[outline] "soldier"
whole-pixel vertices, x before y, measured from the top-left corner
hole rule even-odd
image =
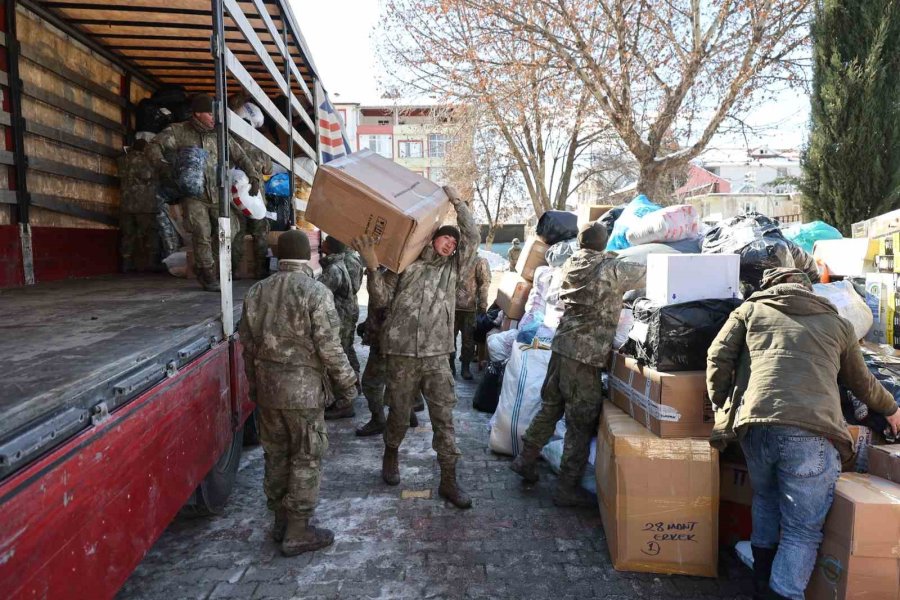
[[[162,271],[161,256],[161,240],[157,217],[160,204],[156,196],[156,180],[153,165],[144,139],[138,139],[127,153],[119,159],[119,171],[122,188],[120,207],[121,248],[124,272],[139,271]]]
[[[565,414],[567,427],[557,489],[553,501],[558,506],[593,505],[597,501],[580,490],[579,486],[588,458],[590,439],[595,434],[602,403],[601,374],[607,364],[625,292],[643,285],[645,267],[621,261],[612,253],[605,252],[607,233],[604,225],[594,223],[584,226],[579,235],[580,249],[563,265],[563,282],[560,294],[565,310],[552,343],[552,354],[541,392],[542,402],[540,410],[525,433],[523,450],[509,467],[529,482],[536,482],[539,477],[536,463],[543,447],[549,440],[559,419]]]
[[[480,315],[486,312],[488,304],[488,292],[491,280],[490,266],[485,258],[478,257],[472,270],[457,283],[456,308],[453,336],[454,340],[454,354],[450,356],[450,363],[451,371],[455,376],[455,344],[457,335],[461,333],[461,343],[460,358],[462,379],[471,380],[470,363],[476,359],[474,337],[476,321],[476,315]]]
[[[514,238],[512,241],[512,247],[508,250],[507,257],[509,261],[509,271],[515,271],[517,263],[521,254],[520,242],[518,238]]]
[[[232,267],[235,271],[243,259],[244,251],[244,239],[245,235],[251,235],[253,242],[253,271],[255,279],[261,279],[267,276],[269,272],[268,259],[268,236],[270,229],[270,223],[267,218],[259,219],[252,219],[237,211],[235,211],[240,229],[232,248]],[[237,138],[238,143],[264,179],[268,179],[273,171],[273,163],[270,156],[242,138]],[[228,103],[231,110],[236,112],[244,104],[248,102],[248,96],[242,93],[230,95]],[[254,125],[248,115],[245,120]]]
[[[381,342],[386,357],[388,418],[384,434],[385,448],[381,476],[390,486],[400,483],[398,450],[408,428],[408,417],[418,391],[424,393],[434,431],[433,444],[441,469],[439,495],[461,509],[472,507],[471,498],[457,485],[456,464],[460,455],[456,445],[452,411],[457,401],[447,359],[453,348],[452,332],[457,280],[460,273],[473,267],[479,240],[479,232],[469,209],[452,188],[444,188],[456,210],[459,227],[443,226],[437,230],[430,245],[424,249],[418,259],[401,274],[380,272],[374,239],[369,237],[356,240],[355,245],[367,267],[369,292],[378,304],[388,307]]]
[[[341,400],[352,399],[355,394],[355,376],[340,345],[338,316],[327,288],[315,280],[307,262],[310,258],[310,243],[302,231],[294,230],[283,234],[278,240],[279,273],[252,285],[246,296],[240,327],[240,334],[251,399],[258,404],[260,420],[260,435],[265,461],[264,487],[268,508],[275,513],[272,536],[287,557],[326,547],[334,541],[333,531],[308,525],[318,501],[322,457],[327,449],[327,432],[324,420],[325,396],[323,384],[327,381]]]
[[[156,136],[148,147],[157,169],[164,165],[175,165],[179,150],[186,148],[199,148],[205,150],[207,154],[204,170],[204,192],[198,197],[184,197],[182,205],[186,222],[191,233],[197,277],[204,290],[219,291],[218,252],[218,231],[219,206],[216,179],[216,169],[218,162],[217,136],[213,112],[213,100],[209,95],[199,94],[193,98],[191,108],[193,115],[189,121],[170,125]],[[243,170],[249,178],[251,195],[258,194],[260,182],[259,174],[238,143],[229,137],[229,154],[231,165]],[[230,211],[232,241],[240,229],[234,211]]]
[[[332,292],[335,306],[340,320],[340,338],[343,349],[355,373],[359,376],[360,366],[354,347],[356,327],[359,317],[359,309],[357,295],[361,284],[362,268],[356,255],[353,251],[334,237],[329,236],[322,242],[321,249],[322,257],[320,263],[322,270],[319,280]],[[336,405],[325,412],[327,420],[353,417],[355,413],[352,402],[346,405]]]

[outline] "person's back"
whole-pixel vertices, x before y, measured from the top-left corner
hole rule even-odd
[[[753,527],[751,539],[756,597],[803,599],[822,538],[822,530],[841,468],[841,458],[852,457],[851,439],[841,412],[838,382],[848,387],[869,407],[885,415],[895,432],[900,430],[900,416],[892,396],[877,382],[865,365],[852,325],[841,317],[830,302],[815,295],[807,275],[795,268],[778,268],[765,271],[760,290],[733,312],[708,350],[707,388],[716,410],[716,423],[710,443],[722,449],[729,440],[738,439],[745,456],[753,490]]]

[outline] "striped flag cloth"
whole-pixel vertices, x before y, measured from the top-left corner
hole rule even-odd
[[[317,108],[317,114],[319,125],[319,152],[320,164],[325,164],[337,158],[347,155],[351,152],[340,117],[328,98],[327,94],[317,80],[316,85],[317,96],[321,101]]]

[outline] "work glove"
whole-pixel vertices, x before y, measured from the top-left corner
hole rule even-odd
[[[460,204],[462,201],[458,193],[454,187],[450,186],[443,186],[443,190],[454,207]]]
[[[358,252],[367,269],[373,272],[379,268],[379,263],[375,248],[377,241],[373,236],[362,236],[353,240],[351,244],[354,249]]]
[[[250,187],[249,190],[249,196],[255,196],[259,193],[260,185],[260,181],[257,177],[249,178]]]

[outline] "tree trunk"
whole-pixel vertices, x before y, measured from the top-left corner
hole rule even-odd
[[[493,224],[489,226],[487,234],[485,241],[486,250],[491,251],[493,242],[496,232],[499,227],[499,224]]]
[[[673,185],[673,174],[680,168],[676,165],[670,165],[664,166],[659,163],[654,161],[653,163],[640,165],[640,173],[636,193],[646,195],[651,201],[662,206],[666,206],[672,203],[671,201],[674,192]]]

